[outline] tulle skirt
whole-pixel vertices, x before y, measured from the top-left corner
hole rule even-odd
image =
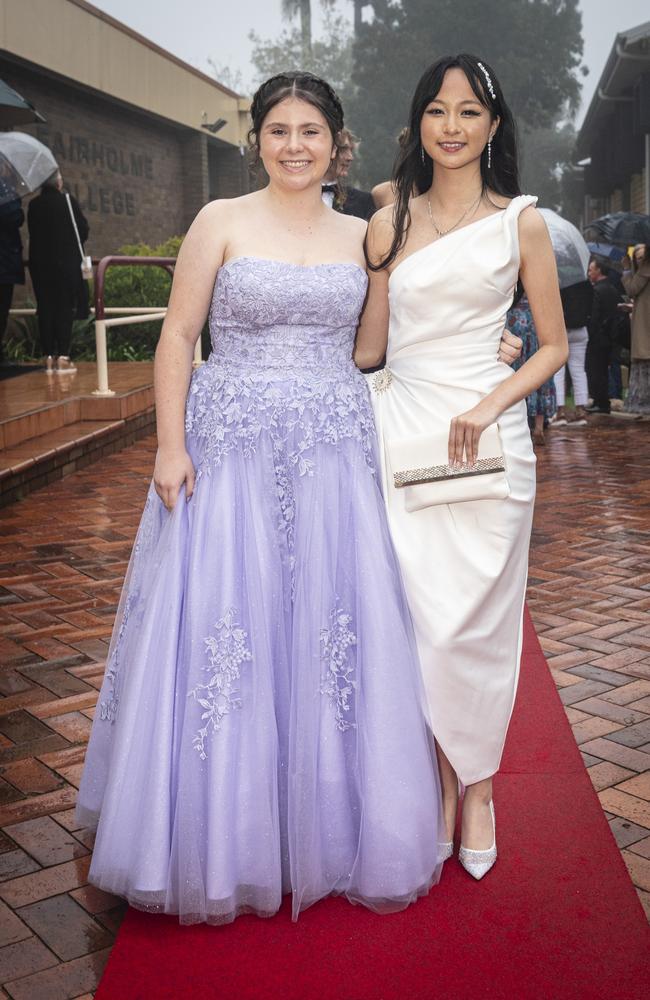
[[[206,440],[190,431],[187,444],[199,471],[194,495],[168,513],[151,486],[123,589],[79,795],[77,818],[98,828],[89,881],[143,909],[179,914],[182,922],[228,922],[244,911],[272,916],[285,893],[293,894],[293,915],[332,892],[381,912],[401,909],[427,891],[439,876],[440,798],[435,756],[422,711],[423,698],[411,624],[368,445],[353,436],[311,444],[308,465],[293,462],[304,427],[276,427],[273,434],[258,428],[254,450],[234,446],[215,461],[206,461]]]

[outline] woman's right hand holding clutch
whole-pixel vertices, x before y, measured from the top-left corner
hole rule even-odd
[[[155,488],[158,495],[168,510],[173,511],[180,490],[184,483],[186,500],[189,500],[193,493],[195,481],[195,470],[191,459],[186,450],[170,451],[158,448],[156,456],[153,478]]]

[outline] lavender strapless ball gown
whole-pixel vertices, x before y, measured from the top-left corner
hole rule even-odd
[[[270,916],[279,908],[283,893],[293,893],[293,914],[332,892],[381,912],[401,909],[428,890],[438,877],[437,843],[441,837],[438,776],[425,723],[413,634],[378,483],[375,430],[366,382],[351,360],[355,329],[366,290],[366,274],[354,264],[305,267],[248,257],[230,260],[218,273],[210,316],[213,354],[192,377],[186,408],[186,442],[198,474],[190,502],[182,496],[170,515],[151,487],[135,543],[118,612],[79,794],[78,819],[98,827],[90,881],[143,909],[179,914],[182,922],[228,922],[244,911]]]

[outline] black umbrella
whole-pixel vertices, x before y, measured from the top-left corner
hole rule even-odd
[[[598,241],[625,247],[641,243],[650,244],[650,216],[638,213],[628,212],[618,212],[605,215],[591,222],[584,228],[590,239],[594,234]]]
[[[46,121],[45,117],[39,113],[33,105],[10,87],[10,86],[0,79],[0,128],[6,128],[33,123],[42,123]]]

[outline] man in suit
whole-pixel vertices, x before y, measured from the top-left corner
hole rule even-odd
[[[587,408],[587,412],[598,414],[609,414],[611,409],[609,393],[609,366],[614,338],[615,327],[619,319],[618,304],[621,300],[621,296],[608,278],[604,267],[597,259],[591,259],[588,269],[588,277],[593,287],[593,301],[588,327],[589,337],[586,358],[586,368],[590,393],[593,400],[592,406]]]
[[[352,164],[356,147],[359,141],[348,129],[343,129],[339,137],[337,155],[334,159],[331,167],[323,180],[323,201],[335,210],[345,214],[368,220],[377,209],[370,193],[353,187],[346,186],[345,182]]]

